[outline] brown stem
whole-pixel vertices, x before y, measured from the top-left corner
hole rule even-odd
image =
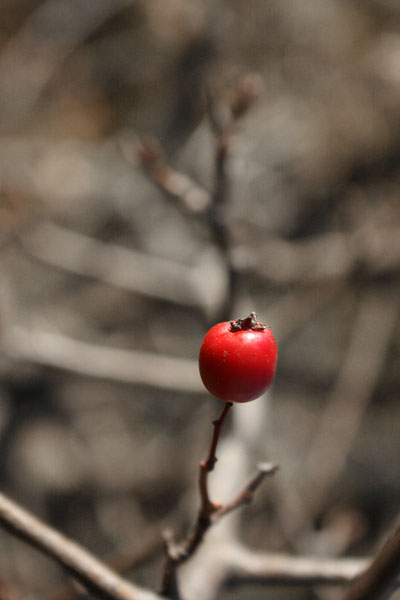
[[[164,566],[160,593],[175,600],[179,600],[179,592],[176,577],[176,571],[179,565],[192,556],[202,541],[206,532],[211,524],[211,516],[219,507],[218,503],[213,503],[210,499],[208,489],[208,474],[213,470],[217,460],[216,453],[218,442],[223,424],[232,404],[230,402],[225,404],[224,408],[219,418],[213,422],[214,429],[209,451],[207,458],[200,463],[199,476],[199,489],[201,502],[197,518],[191,530],[186,538],[180,545],[176,545],[170,534],[165,538],[166,546],[166,558]]]
[[[209,512],[212,513],[215,508],[215,504],[212,503],[209,498],[208,487],[208,475],[214,468],[216,461],[217,463],[216,451],[222,427],[226,417],[233,403],[227,402],[219,418],[213,422],[214,430],[208,456],[206,460],[204,460],[200,463],[199,478],[199,485],[201,501],[201,511],[204,516]]]
[[[262,483],[267,476],[273,476],[279,467],[276,463],[260,463],[258,466],[258,470],[251,478],[238,495],[229,502],[218,508],[215,513],[215,517],[219,519],[223,516],[242,506],[251,502],[257,489]]]
[[[238,495],[224,505],[210,501],[208,489],[208,475],[213,469],[217,460],[216,452],[222,426],[233,403],[227,403],[224,408],[219,419],[213,422],[214,429],[210,447],[208,457],[200,463],[199,489],[201,502],[196,522],[186,538],[180,545],[176,545],[170,534],[166,540],[166,559],[163,572],[161,594],[173,600],[180,600],[180,596],[177,581],[177,568],[192,556],[202,541],[207,530],[218,520],[229,513],[252,500],[255,492],[266,477],[275,473],[278,467],[275,463],[261,463],[258,467],[258,472],[251,478]]]

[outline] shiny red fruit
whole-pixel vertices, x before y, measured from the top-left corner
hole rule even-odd
[[[256,399],[266,391],[272,382],[275,373],[277,358],[277,345],[271,330],[256,320],[255,313],[244,319],[239,319],[235,321],[218,323],[209,330],[204,339],[199,353],[199,367],[202,380],[209,392],[224,401],[242,403]]]

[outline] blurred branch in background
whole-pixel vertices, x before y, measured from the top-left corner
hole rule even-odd
[[[154,138],[147,136],[142,136],[139,140],[135,141],[125,140],[121,140],[121,148],[124,156],[129,163],[135,167],[139,161],[146,170],[153,181],[164,192],[180,203],[187,211],[195,213],[202,213],[208,209],[212,200],[210,194],[196,183],[193,179],[171,167],[168,163],[167,158],[160,144]]]
[[[58,532],[37,519],[2,494],[0,494],[0,521],[2,526],[28,543],[55,560],[85,587],[97,597],[107,600],[155,600],[160,597],[121,578],[102,563],[85,551],[82,547],[63,536]]]
[[[88,36],[127,5],[126,0],[100,0],[90,4],[80,0],[73,3],[61,0],[45,0],[33,11],[19,30],[14,35],[0,54],[0,86],[3,91],[0,102],[0,126],[6,127],[28,117],[30,112],[35,108],[49,81],[55,75],[61,64]]]
[[[355,558],[330,559],[318,557],[299,557],[270,553],[260,554],[243,547],[232,545],[231,549],[227,548],[229,568],[227,585],[241,585],[245,583],[256,583],[284,585],[294,585],[299,584],[306,585],[329,584],[333,585],[347,583],[356,577],[369,566],[370,560]]]
[[[55,267],[86,277],[94,278],[132,293],[141,294],[152,298],[200,308],[206,311],[215,302],[215,294],[207,292],[204,286],[204,278],[206,274],[200,263],[192,267],[159,257],[154,257],[114,244],[102,242],[50,223],[42,223],[32,231],[20,238],[23,248],[35,258]]]
[[[29,331],[17,326],[7,328],[0,343],[6,356],[13,360],[21,361],[69,371],[92,377],[133,384],[140,384],[185,392],[204,392],[199,380],[197,362],[193,360],[158,355],[144,352],[110,348],[72,339],[57,333],[35,330]]]
[[[214,138],[214,167],[212,191],[208,192],[197,185],[190,177],[171,168],[158,141],[153,138],[142,137],[137,144],[123,144],[124,155],[134,165],[138,158],[153,181],[168,195],[181,202],[182,206],[194,214],[204,214],[207,224],[224,264],[224,273],[227,281],[223,300],[215,320],[223,320],[231,318],[237,291],[238,272],[233,257],[232,235],[229,222],[229,213],[232,193],[231,186],[230,160],[235,137],[240,121],[252,107],[262,90],[262,78],[255,74],[249,74],[241,79],[230,91],[230,100],[220,101],[209,89],[207,96],[208,119]]]
[[[379,289],[372,289],[363,293],[350,337],[347,351],[344,355],[341,369],[338,374],[335,384],[319,419],[318,427],[312,440],[305,463],[302,478],[303,495],[308,509],[313,517],[319,513],[326,500],[330,490],[341,473],[357,435],[368,404],[382,374],[389,344],[392,338],[399,312],[399,295],[396,289],[386,292]]]
[[[239,247],[235,252],[239,263],[242,267],[258,273],[269,280],[278,284],[304,283],[316,281],[321,282],[328,281],[332,279],[348,279],[360,269],[364,269],[367,278],[398,272],[400,267],[400,229],[396,224],[381,228],[371,222],[373,229],[370,233],[357,230],[349,233],[333,232],[309,237],[305,240],[297,241],[290,241],[282,239],[270,239],[260,247],[257,253]],[[275,257],[272,262],[268,257]]]
[[[342,600],[381,600],[390,598],[399,585],[400,569],[400,527],[398,524],[396,529],[392,532],[382,547],[373,561],[366,570],[355,579],[343,596]]]
[[[283,585],[298,583],[302,585],[319,584],[329,585],[346,582],[353,579],[366,570],[348,591],[348,598],[364,598],[364,596],[350,596],[351,590],[359,588],[361,583],[367,580],[372,584],[372,576],[376,582],[378,571],[381,575],[383,568],[390,576],[395,564],[397,573],[398,539],[396,533],[384,547],[374,563],[364,559],[345,559],[333,560],[307,557],[292,557],[281,554],[261,554],[253,552],[237,544],[230,543],[223,547],[219,546],[219,551],[223,551],[223,563],[228,585],[236,585],[251,581],[261,583],[276,583]],[[95,596],[109,600],[150,600],[160,597],[121,578],[103,563],[95,558],[82,548],[41,521],[2,494],[0,498],[0,522],[4,528],[55,560]],[[74,593],[67,592],[51,597],[58,598],[74,597]],[[378,598],[375,594],[367,599]],[[143,549],[137,557],[142,558]]]
[[[140,545],[135,548],[130,543],[126,549],[120,548],[113,554],[107,557],[108,558],[102,562],[116,573],[123,575],[131,572],[150,560],[154,559],[154,555],[161,554],[163,546],[162,539],[160,533],[167,525],[166,523],[153,524],[153,529],[149,531],[147,537],[140,539]],[[69,582],[59,586],[55,591],[51,592],[46,596],[46,600],[74,600],[80,596],[80,590],[73,582]]]

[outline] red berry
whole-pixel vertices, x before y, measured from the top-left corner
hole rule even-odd
[[[271,331],[261,323],[257,321],[255,313],[251,313],[246,319],[239,319],[235,321],[218,323],[209,330],[204,339],[199,353],[199,367],[202,380],[206,388],[215,396],[226,402],[236,402],[241,403],[256,399],[266,391],[272,382],[275,373],[277,358],[277,344]]]

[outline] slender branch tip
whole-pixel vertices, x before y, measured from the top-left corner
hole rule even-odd
[[[280,468],[280,466],[278,463],[270,462],[261,462],[257,464],[257,468],[259,471],[268,475],[272,475],[276,473]]]

